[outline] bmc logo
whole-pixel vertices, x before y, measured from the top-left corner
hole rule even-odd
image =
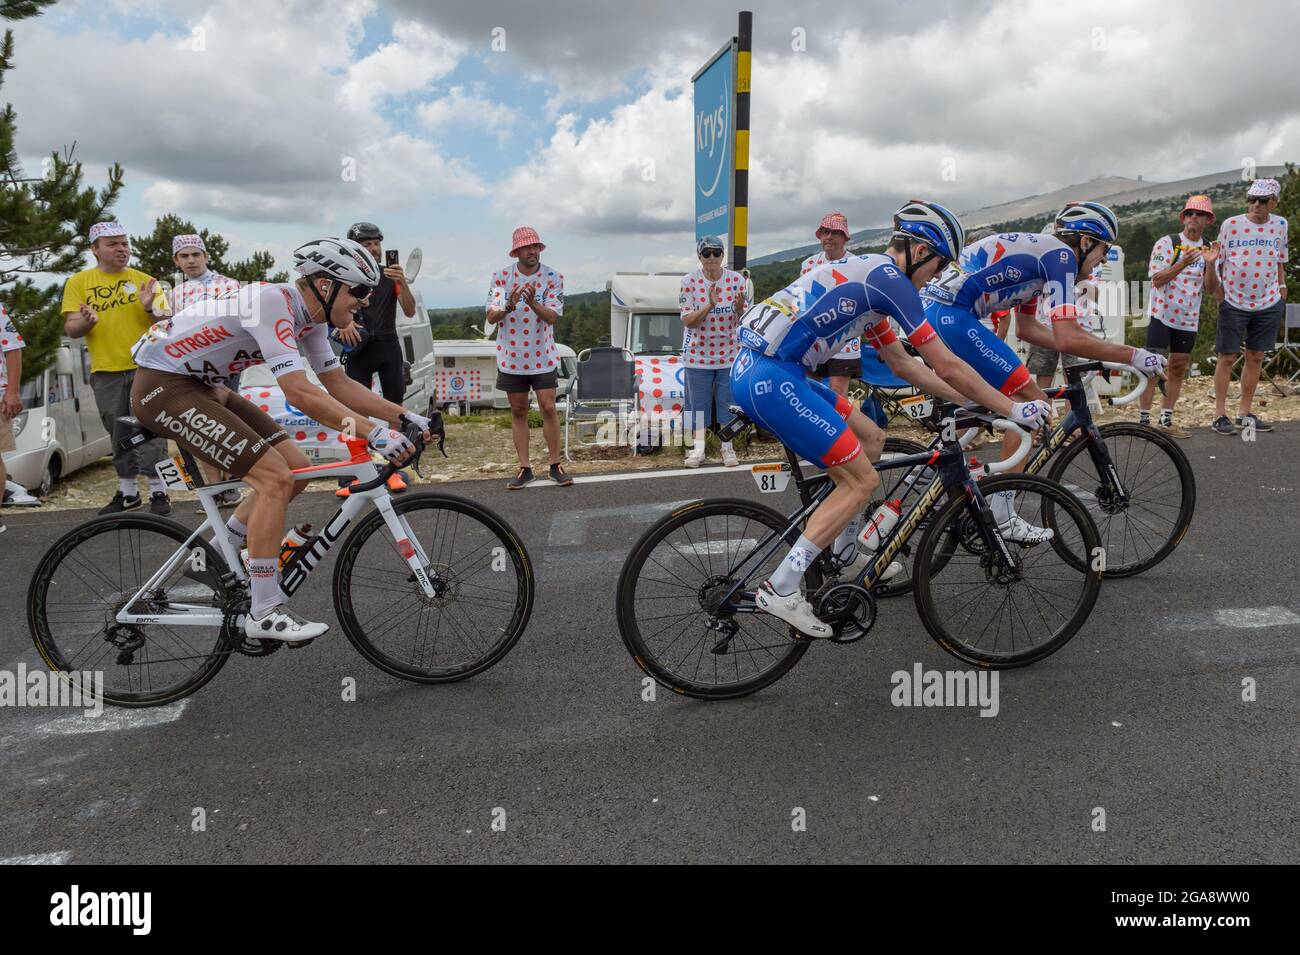
[[[855,301],[849,298],[840,298],[837,304],[838,310],[841,314],[850,316],[855,314],[857,310],[857,305]]]

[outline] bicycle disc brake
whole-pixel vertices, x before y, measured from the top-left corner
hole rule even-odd
[[[863,638],[875,624],[877,610],[875,598],[868,590],[855,584],[838,583],[822,589],[815,597],[814,609],[818,618],[832,626],[833,634],[826,639],[830,642],[844,644],[855,642]]]

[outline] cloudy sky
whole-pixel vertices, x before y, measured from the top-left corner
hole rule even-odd
[[[48,150],[74,142],[93,183],[113,160],[124,165],[128,183],[117,212],[131,233],[146,233],[157,215],[172,211],[228,236],[237,254],[268,247],[284,262],[294,245],[319,234],[339,234],[356,218],[379,221],[392,248],[425,250],[419,286],[428,306],[479,303],[490,271],[505,263],[512,227],[531,223],[549,245],[544,260],[563,271],[570,292],[599,288],[614,269],[671,269],[692,266],[692,74],[735,29],[735,8],[691,2],[323,0],[188,0],[64,0],[40,18],[15,24],[16,64],[0,94],[18,110],[20,155],[35,168]],[[1300,4],[1225,5],[1221,2],[1009,2],[763,0],[746,5],[755,12],[751,158],[751,256],[808,242],[823,212],[843,209],[855,230],[884,224],[901,199],[923,194],[964,210],[1050,190],[1103,174],[1168,180],[1237,167],[1248,157],[1262,165],[1300,159],[1300,85],[1288,47],[1300,31]]]

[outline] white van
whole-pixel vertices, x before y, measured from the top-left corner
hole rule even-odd
[[[435,366],[434,377],[438,407],[453,410],[479,408],[505,409],[509,407],[507,395],[495,387],[497,371],[495,342],[489,339],[471,340],[434,339]],[[560,365],[557,374],[557,401],[562,401],[568,390],[576,367],[576,353],[568,346],[557,343]]]
[[[50,367],[22,385],[20,391],[25,410],[13,421],[16,437],[16,451],[5,455],[4,462],[11,480],[26,487],[37,496],[49,495],[57,480],[110,453],[111,440],[101,423],[91,384],[89,359],[84,340],[64,338]]]

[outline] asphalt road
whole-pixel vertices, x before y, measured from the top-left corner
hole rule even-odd
[[[892,706],[890,675],[897,670],[962,668],[926,635],[908,598],[883,603],[881,621],[868,639],[850,646],[816,645],[784,680],[747,700],[706,705],[660,691],[651,703],[615,629],[613,601],[617,570],[635,538],[671,502],[727,494],[758,496],[749,474],[712,474],[506,491],[493,482],[448,487],[493,506],[519,529],[537,566],[538,599],[527,634],[502,664],[470,681],[441,687],[410,686],[369,667],[336,629],[310,647],[260,660],[237,657],[206,687],[185,702],[153,711],[110,711],[96,721],[56,709],[0,709],[0,858],[35,856],[84,863],[241,862],[1055,862],[1059,863],[1300,862],[1300,599],[1295,568],[1300,506],[1300,424],[1285,424],[1251,445],[1200,430],[1184,445],[1196,468],[1200,505],[1191,531],[1173,557],[1141,578],[1107,581],[1088,625],[1062,652],[1031,668],[1001,674],[999,713],[986,719],[974,708]],[[57,535],[89,513],[8,512],[0,549],[0,669],[40,666],[25,625],[25,590],[32,566]],[[329,604],[328,573],[318,573],[299,598],[315,614]],[[319,524],[332,508],[332,496],[313,493],[295,508]],[[358,700],[342,701],[343,678],[357,679]],[[1247,678],[1256,685],[1256,701],[1241,699]],[[207,831],[192,831],[201,808]]]

